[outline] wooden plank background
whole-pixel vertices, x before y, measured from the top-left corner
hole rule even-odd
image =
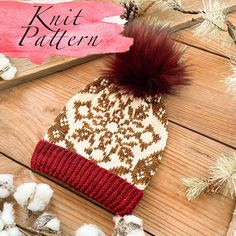
[[[189,45],[186,51],[185,58],[191,67],[187,68],[191,74],[192,84],[182,89],[179,95],[166,97],[169,119],[169,139],[163,160],[159,167],[159,171],[145,191],[144,198],[133,214],[144,219],[144,227],[147,235],[173,236],[191,236],[221,236],[226,235],[232,216],[232,212],[235,207],[235,200],[220,195],[204,196],[198,200],[190,203],[186,200],[180,179],[185,176],[207,177],[208,169],[222,153],[230,154],[236,149],[236,118],[235,114],[236,102],[230,95],[226,94],[223,79],[230,74],[228,58],[222,54],[216,55],[211,43],[205,43],[204,47],[197,46],[193,40],[195,39],[188,36],[182,43]],[[37,142],[42,138],[48,127],[63,106],[73,94],[98,77],[100,69],[104,68],[105,58],[99,58],[60,72],[54,73],[43,78],[6,89],[0,92],[0,173],[14,173],[17,184],[27,181],[45,182],[51,185],[55,193],[51,204],[48,210],[53,213],[57,214],[62,221],[62,229],[65,235],[71,235],[78,226],[84,223],[94,223],[100,226],[108,235],[112,234],[113,224],[112,220],[113,214],[107,210],[64,185],[39,174],[30,171],[30,161],[33,150]],[[17,211],[17,224],[25,225],[26,212],[18,206]],[[189,35],[189,27],[175,34],[178,35]],[[219,50],[215,43],[214,50]],[[201,1],[192,1],[197,4]],[[232,13],[233,19],[236,13]]]
[[[100,57],[97,55],[94,55],[83,58],[76,59],[76,58],[56,56],[48,58],[44,63],[40,65],[34,64],[29,60],[24,58],[20,59],[13,58],[12,63],[17,67],[18,71],[14,79],[10,81],[5,81],[0,78],[0,91],[7,88],[29,81],[40,78],[47,75],[72,67],[76,65],[82,64],[95,58]],[[161,11],[158,2],[148,11],[148,15],[153,16],[161,22],[168,22],[173,31],[177,31],[182,30],[194,25],[201,19],[201,15],[193,15],[183,14],[177,11],[175,11],[168,9],[162,10]],[[202,0],[182,0],[183,6],[186,10],[194,9],[200,9],[202,6]],[[225,7],[227,7],[229,12],[235,11],[236,7],[235,0],[227,0]],[[143,3],[143,8],[149,5],[153,0],[144,0]],[[18,0],[24,2],[28,0]],[[103,0],[106,1],[113,1],[111,0]],[[29,1],[34,2],[30,0]]]

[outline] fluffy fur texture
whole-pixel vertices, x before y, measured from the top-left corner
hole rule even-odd
[[[104,71],[103,76],[107,77],[113,83],[117,85],[127,93],[132,94],[136,97],[152,96],[159,93],[165,94],[166,93],[172,93],[176,92],[176,86],[186,84],[188,81],[185,70],[186,66],[182,62],[181,58],[182,52],[176,48],[176,44],[170,37],[170,29],[152,25],[139,21],[134,20],[126,27],[125,36],[134,38],[134,43],[128,52],[116,54],[108,63],[108,68]]]

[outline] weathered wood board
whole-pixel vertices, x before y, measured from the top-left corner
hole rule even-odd
[[[37,65],[32,63],[27,59],[12,59],[12,63],[15,65],[18,70],[15,79],[9,81],[5,81],[0,78],[0,90],[1,90],[32,80],[37,79],[42,77],[53,73],[73,66],[78,65],[99,56],[94,55],[89,57],[78,59],[66,57],[52,57],[48,59],[45,63],[41,65]],[[157,3],[149,10],[148,14],[153,16],[161,22],[168,22],[170,26],[176,32],[182,29],[184,29],[196,24],[201,17],[200,15],[192,15],[184,14],[180,12],[170,9],[160,10],[159,4]],[[183,6],[186,10],[193,10],[202,8],[202,0],[182,0]],[[229,12],[236,10],[236,5],[235,0],[227,0],[226,7],[229,7]],[[153,1],[149,0],[144,2],[144,8]]]
[[[185,176],[207,176],[209,167],[221,153],[232,153],[233,149],[226,146],[236,144],[231,132],[235,132],[234,111],[234,103],[224,93],[224,89],[221,84],[215,83],[212,87],[212,80],[217,81],[222,79],[226,70],[227,60],[193,48],[188,48],[185,56],[194,64],[192,79],[192,85],[182,89],[181,95],[167,99],[167,104],[170,120],[168,145],[158,173],[153,179],[146,191],[142,201],[134,213],[144,219],[145,229],[150,233],[156,235],[225,235],[234,209],[234,200],[221,196],[205,196],[193,203],[189,203],[185,198],[182,185],[180,179]],[[41,139],[49,125],[65,103],[74,93],[99,76],[99,70],[104,66],[104,59],[97,60],[48,76],[44,78],[2,91],[0,95],[0,151],[26,166],[30,166],[30,158],[37,141]],[[205,61],[221,65],[223,74],[216,70],[214,74],[208,75],[208,68]],[[221,144],[203,136],[208,136],[215,139],[220,139],[228,145]],[[222,99],[225,99],[224,106],[220,109]],[[109,232],[112,223],[110,222],[108,228]],[[212,129],[217,132],[209,133]],[[209,123],[213,126],[209,129]],[[81,199],[80,194],[76,198]],[[196,58],[201,58],[200,62]],[[193,61],[197,60],[196,65]],[[197,108],[198,113],[194,112]],[[212,119],[216,120],[213,124]]]
[[[207,36],[202,37],[196,36],[194,36],[193,32],[197,25],[195,25],[195,26],[184,29],[177,32],[174,34],[175,39],[181,42],[200,48],[225,57],[235,57],[236,55],[236,45],[233,41],[229,36],[227,32],[224,32],[220,33],[218,37],[214,39],[207,38]],[[236,12],[234,12],[228,15],[231,22],[235,25],[236,25]]]

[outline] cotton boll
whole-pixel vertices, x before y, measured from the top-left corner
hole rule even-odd
[[[45,226],[50,229],[54,231],[60,231],[60,222],[58,218],[53,218],[55,219],[50,220]]]
[[[9,59],[2,54],[0,54],[0,70],[1,70],[7,67],[10,63]]]
[[[9,235],[6,230],[2,230],[4,231],[0,231],[0,236],[9,236]]]
[[[10,203],[4,203],[3,208],[2,214],[1,215],[1,219],[3,223],[5,226],[6,227],[16,226],[15,225],[15,213],[13,207],[14,206]]]
[[[86,224],[82,226],[75,232],[75,236],[105,236],[104,232],[95,225],[91,224]]]
[[[38,230],[44,232],[55,233],[59,233],[60,231],[60,220],[56,217],[48,213],[43,213],[42,215],[38,217],[32,227],[33,229]]]
[[[36,188],[36,191],[34,196],[30,203],[28,204],[27,209],[33,212],[40,212],[46,209],[46,208],[50,201],[53,194],[53,191],[49,185],[45,184],[38,184]]]
[[[2,79],[7,80],[12,80],[14,78],[17,71],[17,70],[14,66],[10,64],[7,70],[0,75],[2,78]]]
[[[4,224],[2,220],[0,218],[0,230],[1,232],[4,228]]]
[[[37,184],[33,182],[29,183],[25,183],[17,187],[16,191],[13,196],[19,205],[23,207],[27,207],[27,206],[29,202],[34,196],[36,189]]]
[[[8,236],[23,236],[23,235],[17,227],[11,227],[13,228],[9,228],[6,230],[8,234]]]
[[[6,198],[12,194],[14,189],[13,182],[13,175],[7,174],[0,174],[0,199],[2,199]]]
[[[2,54],[0,54],[0,77],[5,80],[9,80],[13,79],[17,71],[17,69],[10,63],[9,59]]]
[[[115,223],[115,229],[113,235],[114,236],[145,236],[145,234],[143,230],[143,221],[139,218],[133,215],[128,215],[123,217],[117,216],[114,217],[113,220]]]

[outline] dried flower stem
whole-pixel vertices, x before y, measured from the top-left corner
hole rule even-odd
[[[185,10],[182,8],[173,8],[173,10],[175,10],[185,14],[198,14],[202,11],[194,10]]]
[[[236,197],[236,154],[235,152],[232,156],[228,156],[222,155],[216,162],[215,166],[211,168],[210,178],[206,179],[200,179],[195,177],[187,178],[183,178],[182,181],[184,185],[186,188],[186,194],[187,198],[189,201],[197,199],[200,195],[204,193],[211,194],[215,194],[219,192],[221,192],[226,196]]]
[[[226,18],[225,23],[227,26],[227,30],[221,27],[208,19],[207,19],[209,22],[210,23],[220,31],[227,32],[235,44],[236,44],[236,26],[233,25],[231,21],[227,19]],[[175,1],[174,0],[172,1],[176,4],[169,4],[168,6],[173,9],[173,10],[178,11],[184,14],[196,15],[202,13],[202,14],[206,14],[207,13],[203,10],[186,10]],[[162,0],[163,2],[167,2],[169,0]]]

